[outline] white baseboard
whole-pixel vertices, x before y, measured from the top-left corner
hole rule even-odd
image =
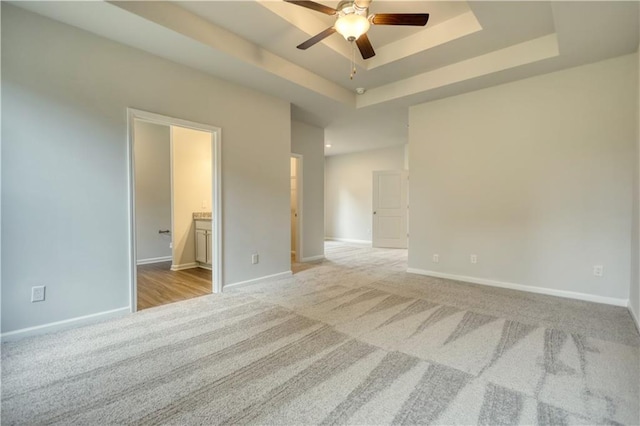
[[[406,272],[422,275],[459,281],[495,287],[517,290],[533,293],[542,294],[593,302],[626,307],[628,306],[628,299],[623,299],[594,295],[583,293],[532,286],[512,283],[504,282],[481,278],[467,276],[463,276],[412,268],[408,268]]]
[[[131,312],[130,306],[111,310],[69,319],[21,329],[0,334],[1,341],[13,341],[22,339],[26,337],[48,333],[73,328],[103,320],[122,316]]]
[[[222,290],[232,287],[236,287],[255,284],[267,281],[272,280],[288,277],[292,275],[292,271],[286,271],[280,273],[274,274],[253,279],[224,285]]]
[[[312,256],[301,259],[301,262],[311,262],[325,259],[325,256],[323,255],[319,255],[315,256]]]
[[[172,260],[172,256],[163,256],[165,257],[161,257],[142,259],[138,259],[136,263],[139,265],[151,264],[165,262],[170,261]]]
[[[631,304],[629,302],[628,309],[631,315],[635,322],[636,327],[639,333],[640,333],[640,317],[637,312],[635,312]]]
[[[362,244],[367,244],[369,245],[373,244],[371,240],[363,240],[351,239],[341,238],[329,237],[325,237],[325,240],[341,242],[355,243]]]
[[[173,271],[178,271],[182,270],[195,268],[199,266],[197,262],[193,262],[193,263],[180,264],[176,265],[172,265],[170,269]]]

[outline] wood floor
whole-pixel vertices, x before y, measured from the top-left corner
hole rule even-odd
[[[201,268],[195,268],[179,271],[170,271],[171,261],[145,265],[138,265],[137,270],[137,309],[140,310],[188,299],[212,293],[212,271]]]

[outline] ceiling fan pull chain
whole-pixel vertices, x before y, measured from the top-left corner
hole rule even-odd
[[[353,42],[351,42],[352,51],[351,58],[351,62],[350,66],[351,66],[350,78],[352,81],[355,74],[356,74],[355,57],[355,43]]]

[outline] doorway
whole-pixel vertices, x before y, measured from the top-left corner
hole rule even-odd
[[[302,233],[302,192],[303,188],[302,183],[302,156],[297,154],[291,154],[290,163],[290,186],[291,192],[290,201],[291,241],[291,264],[299,263],[303,260]]]
[[[142,309],[222,291],[220,176],[220,132],[219,128],[137,110],[129,109],[129,155],[131,291],[130,300],[132,312]]]

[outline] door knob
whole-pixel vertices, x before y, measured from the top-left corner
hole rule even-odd
[[[373,212],[374,216],[377,212],[375,211]]]

